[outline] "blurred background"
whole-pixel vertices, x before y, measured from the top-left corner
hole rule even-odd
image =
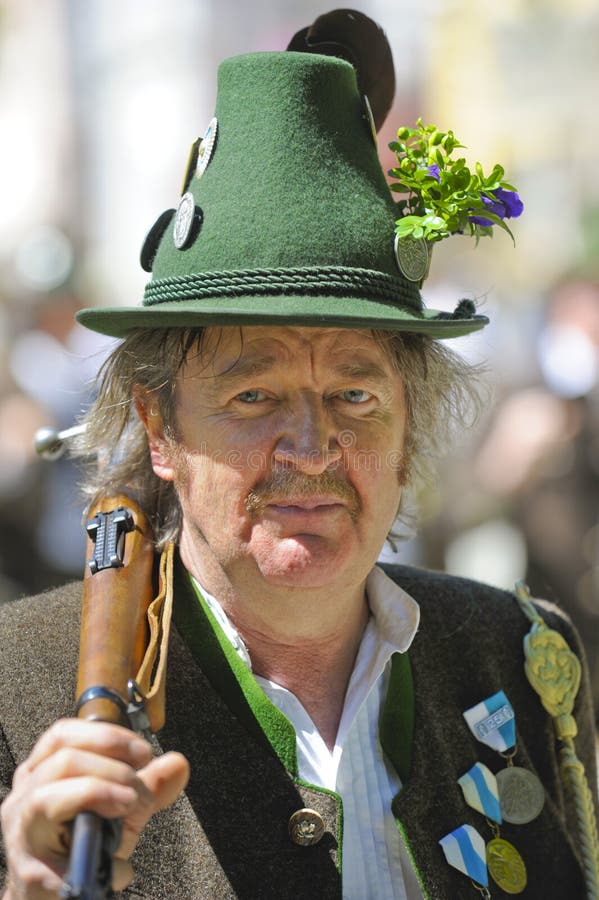
[[[398,85],[395,107],[378,139],[384,169],[395,161],[387,147],[399,125],[414,123],[417,117],[457,134],[470,164],[480,159],[486,170],[500,160],[525,203],[525,213],[514,225],[516,248],[502,232],[476,247],[471,239],[456,237],[437,245],[423,295],[430,306],[452,310],[460,297],[474,298],[493,323],[483,332],[453,343],[470,361],[485,361],[492,398],[480,423],[443,462],[438,482],[419,497],[421,522],[418,537],[398,547],[399,559],[474,577],[509,589],[515,578],[526,577],[535,595],[558,601],[571,613],[585,640],[599,709],[599,184],[597,174],[599,55],[599,5],[593,0],[365,0],[354,5],[384,26],[394,50]],[[226,56],[261,49],[283,49],[293,33],[332,7],[313,0],[177,0],[0,0],[0,602],[81,575],[84,551],[76,470],[72,462],[45,463],[35,457],[32,438],[39,425],[69,426],[93,396],[93,377],[112,343],[73,324],[73,312],[83,305],[139,302],[146,279],[137,261],[145,233],[161,210],[176,205],[189,147],[213,115],[217,63]]]

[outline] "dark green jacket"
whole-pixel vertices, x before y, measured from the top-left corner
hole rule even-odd
[[[186,580],[179,574],[169,658],[166,725],[156,740],[163,750],[177,748],[190,759],[192,775],[186,794],[170,809],[155,816],[142,835],[133,860],[137,879],[122,896],[175,900],[235,898],[310,898],[318,900],[341,897],[342,805],[333,793],[303,785],[297,777],[293,728],[254,685],[241,684]],[[515,708],[518,737],[517,763],[536,771],[548,792],[544,810],[532,824],[502,827],[502,835],[518,848],[528,867],[529,885],[520,897],[547,900],[572,900],[585,897],[578,856],[574,814],[560,780],[551,721],[524,676],[522,640],[530,625],[510,594],[473,582],[406,567],[390,567],[386,571],[421,604],[421,626],[408,655],[396,656],[390,690],[381,718],[381,740],[405,787],[392,806],[429,898],[436,900],[475,900],[479,895],[465,877],[447,866],[437,840],[464,822],[489,836],[483,817],[466,807],[456,779],[479,760],[495,772],[504,765],[497,754],[474,741],[461,713],[502,688]],[[75,687],[80,585],[71,585],[0,609],[0,791],[8,792],[15,765],[27,756],[36,737],[55,719],[71,712]],[[306,806],[320,811],[327,833],[315,847],[299,847],[290,842],[287,824],[291,813]],[[588,684],[583,683],[575,713],[581,733],[575,742],[593,787],[596,783],[594,745]],[[580,642],[560,614],[543,612],[548,623],[562,632],[578,655]],[[492,898],[508,896],[492,885]]]

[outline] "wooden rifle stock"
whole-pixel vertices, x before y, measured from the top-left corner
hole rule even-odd
[[[98,535],[95,543],[88,537],[88,562],[84,576],[79,665],[77,687],[78,717],[128,725],[126,718],[117,705],[109,699],[97,697],[85,701],[86,693],[98,685],[120,696],[126,707],[128,700],[128,681],[135,678],[140,667],[148,641],[147,626],[147,611],[153,597],[152,575],[154,560],[154,549],[152,529],[147,518],[139,506],[129,497],[118,495],[103,500],[91,510],[91,519],[121,509],[130,510],[134,527],[118,536],[122,546],[122,558],[117,565],[110,565],[92,572],[89,562],[97,551],[99,540],[105,540],[107,536]],[[113,552],[111,547],[107,552],[109,558]],[[110,522],[106,527],[107,532],[111,529]]]
[[[148,641],[147,611],[153,597],[152,577],[154,561],[153,535],[149,521],[139,506],[129,497],[118,495],[102,500],[92,508],[88,524],[87,561],[84,578],[77,694],[77,715],[82,718],[131,726],[127,713],[130,699],[129,682],[135,678],[142,662]],[[101,900],[111,894],[112,858],[120,840],[120,822],[103,820],[93,813],[84,812],[78,815],[74,824],[69,868],[61,895],[62,899]]]

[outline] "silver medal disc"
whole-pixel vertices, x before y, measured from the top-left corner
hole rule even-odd
[[[213,155],[217,138],[218,128],[218,119],[212,118],[205,132],[199,145],[198,150],[196,169],[196,177],[200,178],[206,169]]]
[[[427,274],[429,262],[429,254],[426,240],[422,238],[415,239],[410,237],[400,239],[396,234],[394,245],[396,260],[400,270],[409,281],[416,282],[422,281]]]
[[[531,822],[540,814],[545,802],[545,790],[537,776],[529,770],[518,766],[510,766],[499,771],[496,775],[502,817],[506,822],[519,825]]]
[[[190,237],[195,214],[195,200],[192,193],[188,192],[181,197],[179,203],[175,216],[173,232],[173,238],[175,246],[179,249],[184,249]]]
[[[362,97],[363,109],[364,111],[363,115],[367,122],[375,147],[379,146],[378,145],[377,131],[372,110],[368,97],[365,93]]]

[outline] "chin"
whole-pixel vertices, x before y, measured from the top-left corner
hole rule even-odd
[[[347,546],[332,551],[320,545],[315,547],[310,544],[319,543],[309,538],[289,538],[276,547],[271,548],[270,552],[255,554],[254,559],[260,573],[267,583],[279,586],[315,588],[324,587],[346,577],[355,562],[355,557]]]

